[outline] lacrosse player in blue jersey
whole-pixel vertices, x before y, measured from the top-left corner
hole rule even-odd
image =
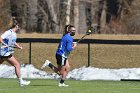
[[[65,28],[65,32],[62,37],[57,50],[56,53],[56,58],[58,67],[56,67],[48,60],[47,59],[43,65],[42,65],[41,69],[46,68],[44,67],[48,66],[57,73],[61,76],[61,78],[58,86],[63,87],[67,87],[70,85],[66,85],[64,82],[66,79],[66,77],[70,69],[69,60],[68,62],[68,57],[70,53],[77,45],[77,43],[74,43],[73,40],[72,36],[76,35],[75,34],[76,29],[75,28],[73,25],[66,25]]]
[[[0,50],[0,64],[1,64],[5,61],[6,61],[11,64],[11,65],[15,67],[15,72],[19,80],[19,82],[20,86],[29,85],[30,83],[30,81],[26,81],[21,78],[20,69],[20,64],[17,60],[12,54],[13,52],[14,54],[14,47],[19,49],[23,49],[22,48],[17,42],[16,44],[16,40],[17,38],[16,33],[19,29],[19,26],[17,21],[16,20],[12,20],[11,24],[12,22],[12,24],[11,28],[3,33],[0,38],[0,45],[1,43]]]

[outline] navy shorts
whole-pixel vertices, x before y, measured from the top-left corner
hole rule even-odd
[[[13,57],[12,56],[11,54],[8,56],[0,56],[0,59],[9,58]]]
[[[61,66],[65,66],[67,58],[63,57],[60,55],[56,54],[57,65]]]

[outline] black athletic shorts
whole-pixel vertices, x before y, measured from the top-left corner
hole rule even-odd
[[[60,55],[56,54],[57,65],[62,66],[64,66],[66,63],[67,58],[63,57]]]
[[[11,54],[8,56],[0,56],[0,59],[9,58],[13,57],[12,56]]]

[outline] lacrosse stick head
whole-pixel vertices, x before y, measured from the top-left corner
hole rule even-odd
[[[89,35],[96,31],[96,28],[90,27],[89,27],[86,33],[86,35]]]

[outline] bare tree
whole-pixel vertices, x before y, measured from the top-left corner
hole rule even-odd
[[[74,0],[74,25],[77,30],[76,32],[78,33],[79,27],[79,15],[80,17],[79,12],[79,0]]]
[[[50,16],[51,27],[52,33],[58,32],[59,30],[58,24],[58,20],[57,15],[55,11],[53,1],[51,0],[47,0],[48,9]]]
[[[106,8],[107,10],[106,5],[106,1],[104,0],[103,2],[103,6],[101,14],[101,20],[100,23],[101,21],[100,27],[101,25],[101,29],[102,31],[105,27],[106,23]]]
[[[51,33],[60,33],[64,30],[64,26],[68,24],[74,24],[76,28],[79,32],[76,33],[85,33],[85,32],[89,26],[94,26],[95,24],[98,28],[97,33],[102,33],[109,34],[107,33],[116,34],[129,34],[127,33],[135,34],[139,33],[139,26],[140,28],[139,22],[140,18],[139,13],[140,7],[140,1],[138,0],[14,0],[14,3],[13,0],[0,0],[0,4],[1,4],[0,8],[1,12],[0,17],[0,30],[2,30],[8,28],[7,24],[11,17],[11,16],[15,16],[18,20],[20,23],[22,29],[26,29],[23,31],[28,32]]]
[[[66,24],[65,22],[66,25],[70,24],[70,15],[71,5],[71,1],[73,0],[67,0],[66,2],[65,0],[66,6]]]
[[[60,31],[63,31],[64,26],[70,24],[70,16],[71,6],[72,0],[60,0]]]
[[[8,0],[0,0],[0,12],[1,10],[0,17],[0,33],[8,29],[10,26],[9,21],[10,23],[11,18],[11,14],[10,5],[10,1]]]
[[[27,17],[28,15],[27,20],[27,29],[30,33],[31,32],[35,31],[36,33],[37,25],[37,16],[36,15],[38,11],[37,7],[38,3],[38,0],[28,0],[28,12]]]

